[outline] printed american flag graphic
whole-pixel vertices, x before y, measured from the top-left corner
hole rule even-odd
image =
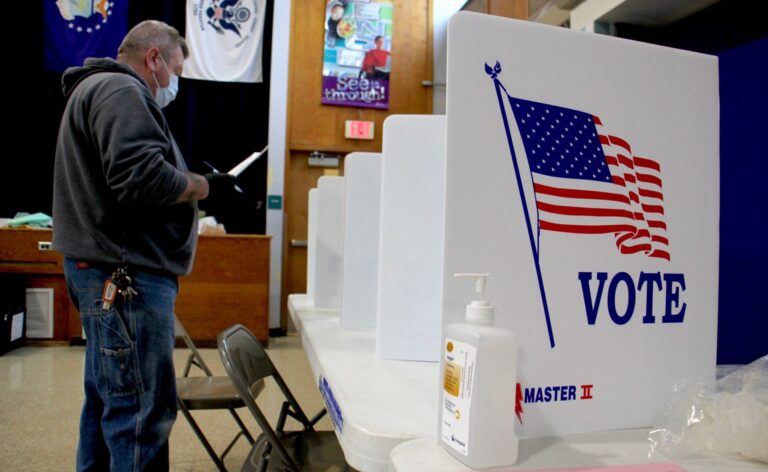
[[[516,98],[507,95],[524,147],[533,180],[538,214],[538,226],[541,230],[585,234],[614,234],[617,248],[623,254],[643,254],[649,257],[670,260],[669,242],[666,233],[667,227],[664,220],[663,191],[660,165],[652,159],[633,155],[630,145],[626,140],[608,133],[597,116],[566,108]]]

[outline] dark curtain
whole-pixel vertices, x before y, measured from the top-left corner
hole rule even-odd
[[[719,364],[739,364],[748,363],[768,353],[768,301],[763,292],[768,284],[768,248],[764,243],[768,229],[768,215],[762,194],[764,176],[768,173],[768,151],[761,141],[768,133],[768,120],[765,111],[768,107],[768,24],[758,15],[749,13],[747,1],[724,0],[700,12],[676,23],[658,28],[645,28],[637,25],[617,24],[616,29],[617,36],[651,43],[715,55],[719,57],[720,109],[720,246],[717,360]]]
[[[65,104],[60,85],[60,74],[46,71],[43,66],[43,2],[33,2],[25,12],[31,24],[26,24],[23,36],[10,37],[7,29],[5,41],[9,45],[7,59],[7,81],[12,84],[6,91],[6,111],[10,124],[5,131],[5,161],[0,168],[0,217],[12,217],[17,211],[51,213],[54,152],[59,123]],[[170,126],[191,170],[201,174],[210,171],[202,162],[209,162],[219,170],[226,171],[255,151],[261,150],[267,144],[268,132],[270,59],[272,28],[272,3],[267,1],[262,57],[264,82],[257,84],[229,83],[180,79],[179,93],[175,101],[165,109]],[[225,200],[201,201],[201,210],[216,217],[230,233],[265,233],[266,220],[267,154],[239,176],[239,185],[244,191]],[[185,2],[178,0],[127,0],[129,4],[128,22],[130,27],[146,19],[157,19],[169,23],[185,34]]]

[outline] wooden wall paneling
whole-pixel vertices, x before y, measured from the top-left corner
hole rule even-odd
[[[462,11],[468,11],[482,13],[486,13],[487,15],[488,9],[488,0],[468,0],[466,4],[462,7]]]
[[[488,13],[492,15],[501,16],[522,20],[527,20],[529,17],[529,0],[488,0]]]
[[[0,233],[0,272],[28,273],[37,274],[63,274],[63,256],[59,253],[52,251],[40,251],[38,246],[39,242],[52,242],[52,231],[49,229],[1,228]]]
[[[529,0],[469,0],[461,9],[465,11],[470,11],[506,17],[523,20],[529,19]]]
[[[417,1],[403,0],[394,0],[393,33],[392,72],[393,83],[391,87],[391,114],[431,114],[432,106],[432,89],[422,85],[423,80],[432,80],[432,26],[430,1],[424,0]]]

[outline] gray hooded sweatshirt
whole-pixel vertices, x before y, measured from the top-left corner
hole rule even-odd
[[[124,263],[135,267],[179,275],[187,274],[191,269],[197,235],[197,205],[193,202],[175,203],[187,186],[186,165],[161,110],[144,80],[128,66],[107,58],[86,60],[84,66],[67,69],[62,77],[63,92],[69,98],[61,122],[56,150],[53,199],[54,249],[74,259],[111,265]]]

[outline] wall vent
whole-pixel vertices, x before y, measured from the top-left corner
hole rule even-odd
[[[27,338],[53,338],[54,334],[54,289],[50,288],[27,288],[26,293],[27,325],[26,332]]]

